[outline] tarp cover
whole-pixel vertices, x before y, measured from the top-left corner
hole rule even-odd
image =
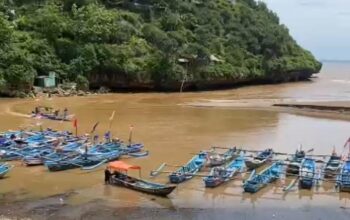
[[[141,167],[139,166],[134,165],[130,165],[122,161],[116,161],[108,163],[108,168],[110,169],[117,170],[126,171],[130,169],[141,169]]]

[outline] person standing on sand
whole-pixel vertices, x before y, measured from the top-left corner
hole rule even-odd
[[[59,114],[59,110],[55,110],[54,113],[54,114],[57,118]]]
[[[63,119],[65,120],[67,118],[68,110],[66,107],[63,112]]]
[[[106,168],[104,174],[105,172],[105,182],[106,186],[108,184],[110,184],[111,173],[107,167]]]

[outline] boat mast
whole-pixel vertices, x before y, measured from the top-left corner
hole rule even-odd
[[[128,139],[129,143],[129,147],[131,147],[132,141],[132,135],[133,129],[133,125],[130,125],[129,132],[129,141]]]

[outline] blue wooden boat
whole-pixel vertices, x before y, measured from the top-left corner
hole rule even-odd
[[[212,168],[208,176],[203,179],[206,187],[215,187],[219,185],[232,179],[232,177],[239,173],[242,173],[245,169],[245,159],[243,153],[242,155],[231,162],[226,166],[224,167],[216,167]]]
[[[245,160],[247,168],[251,170],[254,169],[255,169],[263,165],[269,161],[273,156],[273,150],[271,149],[267,149],[261,152],[256,156],[252,159],[250,160]]]
[[[342,165],[341,156],[339,156],[334,152],[329,158],[327,162],[323,171],[324,173],[324,177],[327,178],[332,178],[336,177],[341,168]]]
[[[117,160],[120,156],[121,155],[119,151],[111,151],[111,152],[103,154],[80,154],[76,157],[72,159],[65,159],[63,160],[61,159],[53,161],[54,160],[49,160],[45,161],[44,165],[48,168],[49,171],[59,171],[77,168],[90,167],[101,163],[101,161],[110,161]]]
[[[127,154],[140,152],[144,146],[143,144],[139,143],[128,145],[126,145],[121,142],[107,142],[109,143],[98,144],[94,146],[89,149],[89,153],[106,152],[113,150],[118,150],[120,151],[122,155],[127,155]]]
[[[2,163],[4,164],[0,164],[0,179],[4,177],[13,167],[13,166],[6,163]]]
[[[344,162],[341,168],[340,173],[341,174],[337,175],[337,179],[336,183],[339,188],[340,191],[349,192],[350,192],[350,160],[348,160]]]
[[[315,181],[316,173],[316,163],[314,159],[310,158],[304,158],[301,164],[299,172],[299,187],[302,188],[307,189],[311,189],[313,186]]]
[[[237,156],[238,156],[236,147],[228,149],[224,154],[219,154],[214,152],[210,152],[209,155],[207,164],[209,165],[207,166],[219,166],[224,164],[231,160]]]
[[[302,160],[305,158],[305,152],[302,150],[297,150],[295,154],[293,155],[291,159],[288,159],[288,162],[286,170],[286,174],[289,175],[287,174],[293,175],[297,175],[299,172]]]
[[[185,165],[177,170],[173,172],[169,175],[169,179],[171,183],[180,183],[190,179],[205,165],[207,158],[207,153],[205,152],[201,152],[195,156]]]
[[[43,165],[44,163],[45,157],[48,156],[53,153],[53,150],[51,149],[44,149],[40,151],[40,152],[25,156],[22,159],[22,163],[26,165],[27,166],[32,166]]]
[[[283,168],[283,163],[282,161],[278,161],[273,164],[262,171],[258,174],[255,173],[255,169],[251,174],[250,177],[245,181],[243,187],[245,192],[253,193],[257,192],[268,184],[278,179],[279,178]]]

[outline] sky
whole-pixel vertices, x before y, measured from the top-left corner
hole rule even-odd
[[[301,46],[310,51],[319,59],[324,60],[350,60],[350,0],[260,0],[266,2],[269,8],[278,14],[281,23],[285,24],[289,29],[291,34]]]

